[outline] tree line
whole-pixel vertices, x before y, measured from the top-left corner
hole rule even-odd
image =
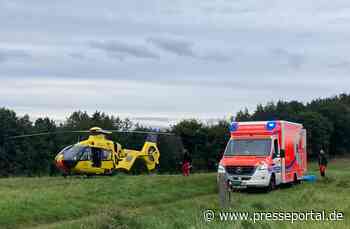
[[[246,108],[238,112],[235,116],[231,118],[231,121],[261,121],[284,120],[294,122],[302,123],[307,130],[307,147],[308,157],[312,160],[316,158],[322,147],[330,157],[350,155],[350,94],[341,94],[330,98],[316,99],[306,104],[298,101],[280,101],[257,105],[255,111],[251,112]],[[184,146],[191,154],[193,158],[193,167],[201,170],[207,170],[212,171],[216,169],[230,135],[228,129],[230,121],[222,120],[212,126],[196,120],[185,120],[172,127],[171,131],[177,134],[181,137]]]
[[[96,111],[91,115],[83,111],[75,111],[63,122],[58,124],[48,117],[39,118],[32,122],[28,115],[20,117],[12,110],[5,108],[0,108],[0,176],[25,175],[45,175],[57,173],[53,164],[53,160],[56,154],[65,146],[74,144],[88,135],[66,134],[54,134],[14,140],[10,140],[8,136],[12,136],[40,132],[51,132],[73,130],[87,130],[93,126],[98,126],[105,129],[122,130],[153,130],[126,119]],[[275,120],[285,120],[302,123],[308,132],[308,153],[310,158],[314,158],[322,147],[330,156],[345,155],[350,152],[350,94],[341,94],[330,98],[316,99],[306,104],[296,101],[282,101],[259,104],[253,112],[249,112],[246,108],[238,112],[231,121],[252,121]],[[217,164],[224,150],[230,135],[228,129],[230,121],[224,119],[214,124],[209,124],[193,119],[188,119],[180,122],[173,126],[169,127],[167,131],[175,133],[174,137],[159,136],[159,146],[161,153],[160,172],[179,172],[182,154],[185,148],[192,156],[194,170],[212,171],[217,168]],[[115,134],[111,138],[128,148],[140,149],[146,136],[134,134]]]
[[[343,155],[350,153],[350,94],[340,94],[340,95],[328,98],[320,99],[316,99],[306,104],[295,101],[288,102],[280,101],[276,103],[269,103],[265,105],[258,105],[254,113],[250,114],[246,109],[237,113],[236,119],[240,121],[263,120],[285,120],[302,123],[307,130],[308,136],[308,152],[310,157],[315,157],[322,147],[330,156]]]
[[[63,122],[58,124],[53,120],[48,117],[42,118],[38,118],[33,123],[28,115],[20,117],[12,110],[4,108],[0,108],[0,176],[6,176],[27,175],[31,176],[52,175],[59,174],[54,164],[54,159],[58,152],[65,147],[76,143],[88,137],[88,133],[70,133],[70,131],[84,131],[88,130],[92,127],[97,126],[107,130],[113,130],[128,131],[132,130],[155,131],[151,128],[147,128],[131,121],[127,118],[123,119],[117,116],[110,115],[97,111],[90,115],[84,111],[75,111]],[[169,173],[178,171],[180,157],[183,152],[183,146],[180,138],[176,136],[167,136],[158,136],[158,146],[161,151],[161,164],[160,171]],[[143,134],[123,133],[115,133],[107,137],[114,141],[121,143],[124,148],[141,150],[147,135]],[[42,136],[36,136],[14,139],[10,137],[29,134],[42,133],[50,133]],[[141,168],[135,168],[136,171]],[[137,166],[143,167],[137,164]]]

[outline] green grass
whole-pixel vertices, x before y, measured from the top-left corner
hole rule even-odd
[[[350,222],[348,217],[350,213],[350,160],[342,159],[330,163],[328,171],[329,178],[325,180],[320,179],[315,183],[306,183],[296,186],[276,190],[271,193],[234,193],[231,211],[247,211],[251,212],[272,211],[336,210],[344,212],[346,220],[335,222],[299,222],[292,224],[288,222],[270,222],[264,221],[256,223],[249,221],[221,222],[217,221],[208,223],[203,220],[202,213],[205,209],[219,210],[216,186],[216,174],[195,174],[189,177],[167,175],[145,176],[135,176],[119,175],[112,177],[97,177],[93,178],[73,177],[66,179],[60,177],[28,178],[16,178],[0,179],[0,228],[94,228],[216,228],[266,228],[350,228]],[[311,164],[310,173],[317,174],[317,165]]]

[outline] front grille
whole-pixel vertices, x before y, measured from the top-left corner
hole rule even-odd
[[[251,177],[242,177],[242,179],[241,177],[242,181],[246,181],[251,179]]]
[[[229,173],[231,175],[247,175],[252,176],[255,171],[255,167],[253,166],[227,166],[226,169],[227,173]]]

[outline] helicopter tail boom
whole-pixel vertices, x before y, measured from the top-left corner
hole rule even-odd
[[[131,170],[134,164],[137,159],[141,159],[144,161],[147,168],[150,171],[154,170],[159,163],[159,160],[160,154],[158,149],[156,143],[147,141],[144,144],[144,145],[140,151],[133,150],[129,150],[125,149],[124,152],[125,152],[127,156],[122,159],[118,164],[116,168],[119,169],[123,169],[127,171]]]

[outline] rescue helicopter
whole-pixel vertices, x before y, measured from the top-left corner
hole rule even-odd
[[[55,165],[62,173],[65,176],[76,174],[89,176],[92,175],[112,175],[119,171],[130,171],[135,163],[136,160],[140,160],[144,162],[145,166],[149,172],[155,171],[159,165],[160,152],[157,146],[157,139],[158,135],[175,135],[170,133],[158,132],[134,131],[104,130],[99,127],[94,127],[87,131],[75,131],[49,132],[23,135],[11,137],[13,139],[54,134],[77,133],[89,133],[89,137],[86,139],[75,144],[67,146],[57,154],[54,160]],[[119,143],[110,140],[106,137],[114,132],[131,133],[148,134],[141,150],[124,149]]]

